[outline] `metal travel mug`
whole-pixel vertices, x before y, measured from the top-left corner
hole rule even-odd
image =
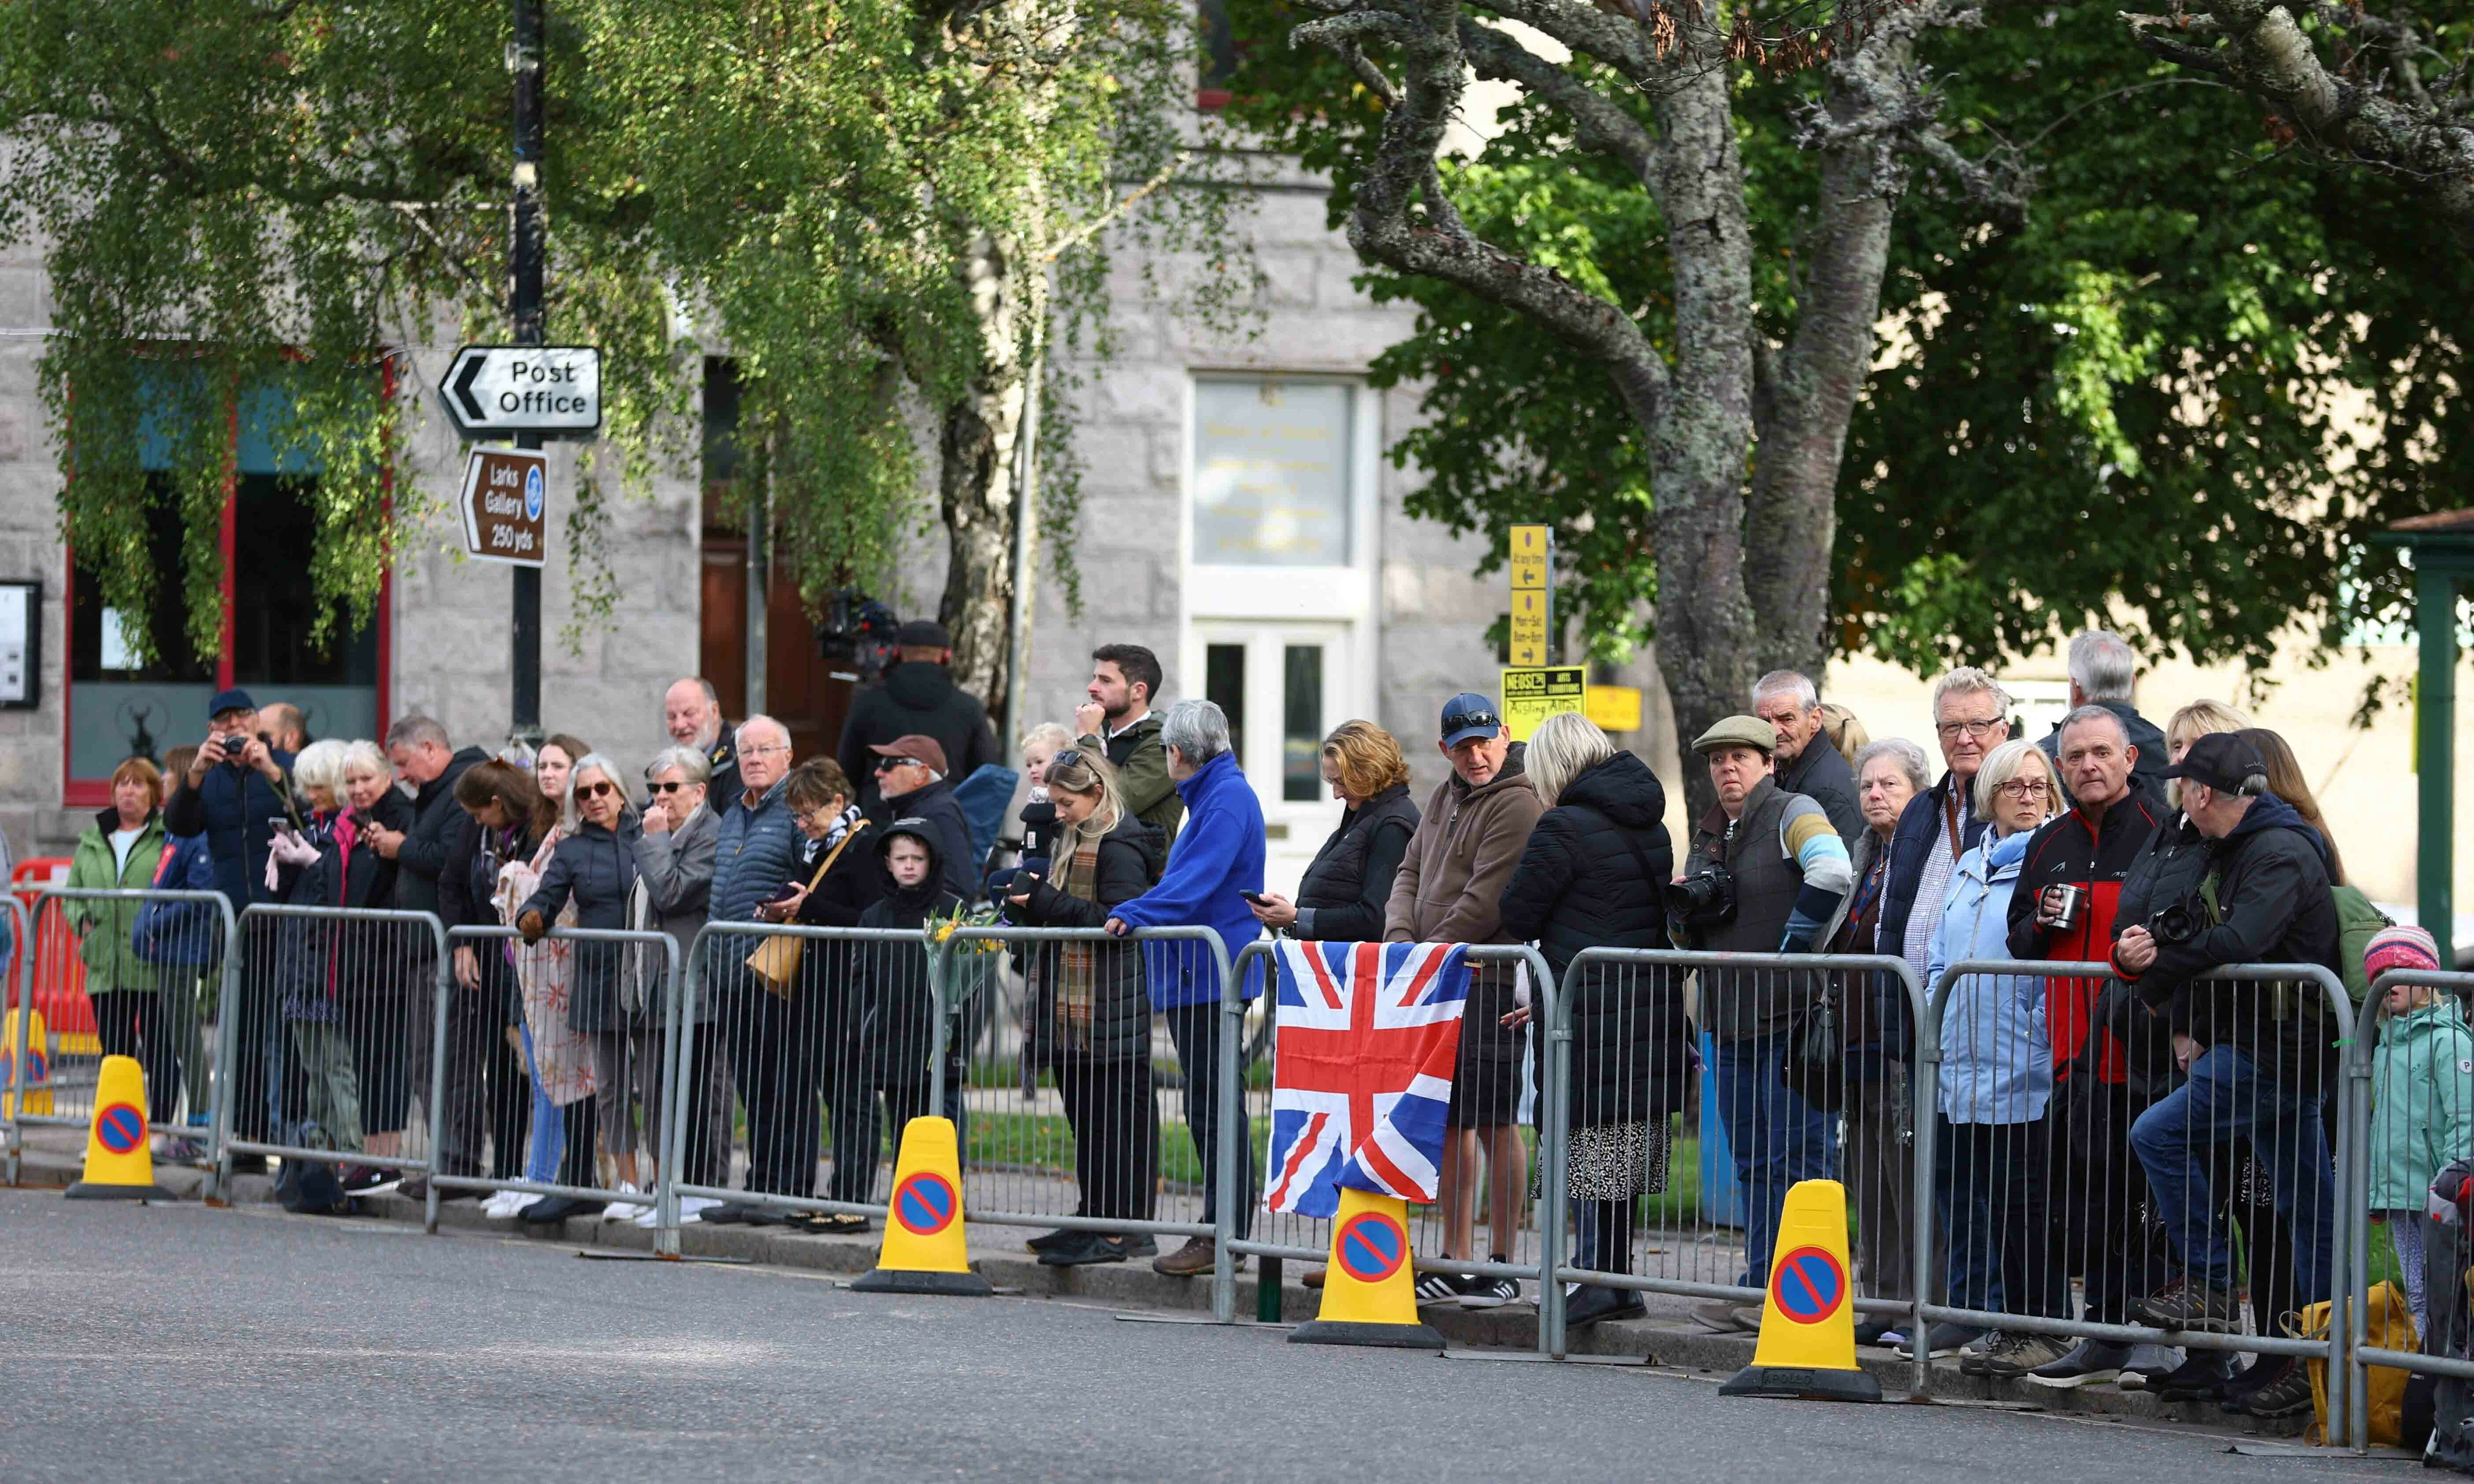
[[[2072,884],[2061,884],[2047,888],[2051,908],[2050,926],[2056,932],[2069,932],[2077,929],[2084,919],[2088,896],[2087,888]]]

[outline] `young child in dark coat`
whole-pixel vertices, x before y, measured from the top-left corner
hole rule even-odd
[[[910,1119],[931,1113],[931,1086],[935,1027],[929,950],[918,943],[879,944],[861,952],[852,985],[876,1053],[877,1078],[896,1139]],[[944,887],[934,822],[907,816],[890,822],[875,846],[884,870],[884,896],[861,912],[861,927],[916,931],[932,916],[950,916],[962,905],[960,897]],[[959,1047],[949,1043],[946,1057],[944,1114],[958,1124],[963,1065]]]

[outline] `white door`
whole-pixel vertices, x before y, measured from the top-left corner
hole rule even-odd
[[[1202,694],[1228,715],[1236,755],[1259,797],[1266,820],[1270,875],[1275,889],[1285,889],[1338,822],[1342,810],[1321,776],[1321,742],[1333,727],[1353,716],[1366,714],[1348,649],[1353,626],[1347,623],[1199,620],[1191,630],[1196,651],[1189,672],[1202,675]]]

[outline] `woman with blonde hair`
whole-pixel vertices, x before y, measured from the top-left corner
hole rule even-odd
[[[1079,1217],[1151,1220],[1157,1164],[1157,1116],[1151,1059],[1153,1018],[1139,943],[1063,942],[1029,944],[1029,1056],[1054,1073],[1075,1141]],[[1115,770],[1102,753],[1078,745],[1055,753],[1046,767],[1046,784],[1057,816],[1048,869],[1017,873],[1006,901],[1012,920],[1033,927],[1101,928],[1116,906],[1147,891],[1165,856],[1162,832],[1127,810]],[[1150,1237],[1065,1229],[1031,1240],[1044,1265],[1068,1266],[1122,1261],[1156,1249]]]
[[[1421,815],[1409,791],[1410,772],[1395,738],[1373,722],[1354,718],[1340,725],[1325,739],[1321,750],[1322,775],[1333,797],[1346,806],[1339,825],[1322,846],[1302,876],[1295,901],[1269,891],[1252,903],[1253,915],[1275,933],[1305,940],[1375,941],[1383,937],[1385,910],[1392,886]]]
[[[1582,715],[1561,713],[1542,721],[1528,744],[1524,766],[1544,808],[1500,897],[1501,930],[1510,941],[1536,940],[1567,1003],[1571,1038],[1566,1189],[1575,1210],[1573,1261],[1587,1270],[1629,1272],[1636,1198],[1666,1191],[1671,1122],[1685,1092],[1687,1036],[1679,983],[1669,973],[1626,965],[1571,971],[1572,961],[1587,947],[1651,948],[1666,944],[1665,889],[1675,871],[1662,789],[1652,770]],[[1581,1326],[1643,1312],[1643,1300],[1633,1290],[1585,1284],[1568,1300],[1566,1325]],[[1533,1054],[1542,1060],[1547,1035],[1532,1039]]]
[[[2043,975],[1975,972],[1954,981],[1940,1015],[1941,1070],[1936,1113],[1937,1192],[1947,1244],[1948,1302],[1956,1307],[2050,1318],[2066,1317],[2071,1295],[2061,1248],[2049,1229],[2047,1190],[2053,1068]],[[1936,987],[1950,966],[1966,961],[2009,960],[2008,912],[2031,835],[2059,806],[2062,788],[2051,762],[2033,742],[2021,739],[2003,742],[1987,755],[1974,781],[1976,814],[1988,821],[1987,833],[1957,864],[1928,957],[1927,986]],[[2004,1332],[1977,1364],[1987,1374],[2012,1379],[2062,1358],[2069,1347],[2050,1335]]]

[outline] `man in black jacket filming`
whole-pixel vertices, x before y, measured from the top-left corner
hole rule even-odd
[[[2208,1166],[2213,1150],[2247,1137],[2292,1234],[2296,1293],[2302,1305],[2323,1301],[2329,1294],[2334,1197],[2330,1156],[2319,1106],[2333,1049],[2321,985],[2308,981],[2208,980],[2207,970],[2240,963],[2303,963],[2336,967],[2339,931],[2323,840],[2290,806],[2267,792],[2264,761],[2238,734],[2213,734],[2197,739],[2167,777],[2183,780],[2182,804],[2196,839],[2162,829],[2124,889],[2111,964],[2146,1013],[2161,1017],[2198,1045],[2185,1083],[2136,1119],[2130,1142],[2147,1175],[2153,1204],[2186,1275],[2133,1307],[2136,1317],[2169,1329],[2232,1332],[2242,1324],[2232,1252],[2221,1228]],[[2165,861],[2196,850],[2198,860]]]

